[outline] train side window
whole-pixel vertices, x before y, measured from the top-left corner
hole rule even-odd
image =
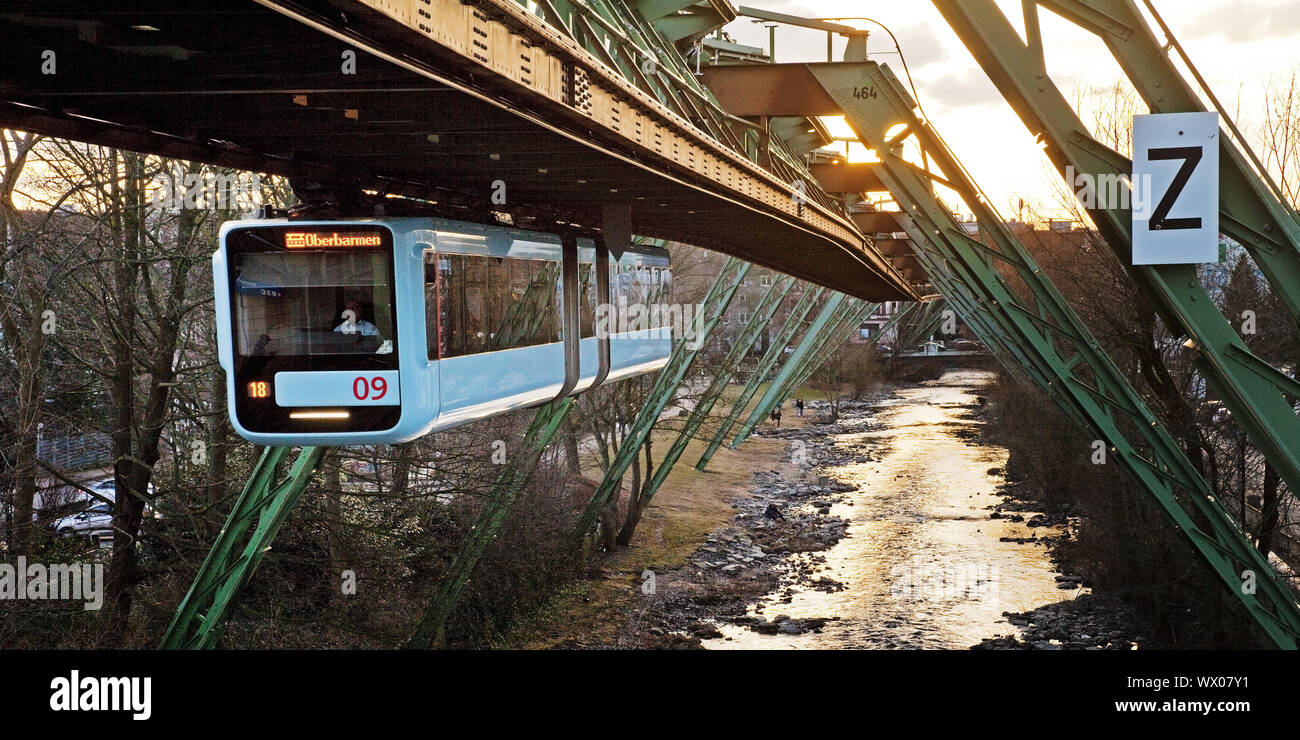
[[[596,306],[598,302],[595,266],[589,263],[584,263],[579,266],[581,293],[580,304],[580,337],[586,338],[595,336],[595,316]]]
[[[562,341],[558,299],[560,263],[554,260],[520,259],[473,255],[440,253],[426,257],[425,273],[426,307],[430,359],[444,358]],[[436,259],[436,270],[429,263]]]
[[[437,253],[432,250],[425,250],[424,255],[424,337],[428,347],[430,360],[438,359],[442,354],[442,334],[438,324],[438,317],[441,313],[441,306],[438,295],[438,268],[446,259],[439,259]]]
[[[624,323],[610,329],[615,332],[632,331],[671,325],[674,317],[674,307],[670,306],[672,283],[670,270],[666,267],[657,267],[624,263],[611,265],[611,298],[613,305],[619,308]],[[638,303],[642,308],[632,309]]]

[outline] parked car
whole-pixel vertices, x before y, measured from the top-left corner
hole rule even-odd
[[[113,536],[113,514],[111,505],[103,502],[98,502],[88,509],[56,519],[51,526],[57,534],[64,537],[87,536],[93,541],[97,543],[107,539],[111,540]]]
[[[111,478],[91,482],[84,485],[85,487],[104,497],[115,500],[116,496],[116,480]],[[152,498],[156,495],[152,482],[147,487],[147,497]]]
[[[60,503],[59,512],[66,512],[53,521],[51,528],[59,534],[64,522],[78,514],[95,511],[106,511],[111,515],[116,499],[116,487],[114,478],[89,481],[79,484],[96,495],[92,496],[80,488],[64,487],[69,493],[67,500]],[[144,512],[145,518],[162,519],[152,503],[146,502]],[[152,497],[155,493],[151,483],[148,488],[148,495]],[[40,512],[34,512],[33,521],[39,521]]]
[[[116,501],[116,484],[114,479],[110,478],[85,484],[87,488],[104,497]],[[159,519],[163,517],[156,510],[152,503],[145,502],[144,516]],[[147,486],[147,496],[151,499],[156,495],[152,483]],[[88,501],[91,506],[104,503],[96,499]]]

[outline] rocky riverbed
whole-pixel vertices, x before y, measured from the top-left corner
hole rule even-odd
[[[648,647],[836,648],[1129,649],[1140,643],[1122,606],[1093,595],[1077,578],[1057,572],[1050,553],[1054,540],[1068,533],[1068,517],[1045,514],[1002,479],[1005,450],[980,442],[979,406],[975,392],[984,378],[968,372],[927,384],[890,388],[862,401],[842,403],[837,421],[825,419],[826,404],[810,404],[807,413],[816,418],[799,428],[764,426],[756,434],[788,442],[789,455],[780,467],[755,471],[750,495],[737,500],[732,524],[713,533],[681,568],[654,574],[653,586],[632,618],[633,644]],[[780,518],[765,517],[770,505],[780,512]]]
[[[638,629],[650,636],[650,647],[700,647],[700,640],[724,638],[720,625],[733,625],[761,634],[800,634],[819,631],[837,617],[792,618],[782,613],[766,619],[764,605],[753,603],[769,593],[788,603],[798,588],[832,592],[844,590],[845,585],[825,574],[824,552],[845,536],[849,521],[831,512],[836,505],[853,505],[846,495],[856,487],[818,472],[818,467],[834,462],[842,464],[865,463],[874,460],[871,451],[839,449],[832,435],[870,425],[871,401],[841,403],[844,423],[829,422],[824,416],[798,428],[761,427],[755,435],[790,441],[789,461],[779,468],[755,471],[751,495],[736,502],[732,525],[713,533],[696,551],[686,567],[656,575],[654,594],[637,618]],[[813,403],[806,412],[811,416],[826,409],[825,404]],[[775,506],[781,518],[765,517],[769,506]]]

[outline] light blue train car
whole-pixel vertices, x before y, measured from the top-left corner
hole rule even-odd
[[[226,374],[229,415],[238,435],[262,445],[352,445],[402,442],[510,410],[532,406],[620,379],[662,368],[671,350],[672,327],[662,320],[635,320],[664,314],[648,308],[668,301],[672,275],[666,250],[633,246],[614,258],[592,241],[527,230],[433,218],[391,218],[332,221],[265,219],[224,223],[213,265],[219,360]]]

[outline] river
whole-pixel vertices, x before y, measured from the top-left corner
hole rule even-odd
[[[794,634],[761,634],[738,624],[719,622],[720,637],[703,641],[709,649],[846,648],[967,648],[988,637],[1020,633],[1002,614],[1027,611],[1070,596],[1058,588],[1055,569],[1043,544],[1010,542],[1002,538],[1028,538],[1044,532],[1005,518],[991,518],[992,507],[1005,499],[996,492],[1007,457],[1006,449],[980,441],[976,433],[981,422],[970,417],[981,388],[993,380],[992,372],[954,369],[936,380],[899,389],[869,414],[846,415],[833,438],[835,446],[850,451],[871,450],[873,460],[834,467],[818,467],[818,471],[855,487],[832,505],[830,514],[848,520],[847,534],[825,552],[823,575],[844,585],[836,592],[807,588],[778,589],[750,607],[750,614],[771,618],[784,614],[795,620],[833,618],[821,630]]]

